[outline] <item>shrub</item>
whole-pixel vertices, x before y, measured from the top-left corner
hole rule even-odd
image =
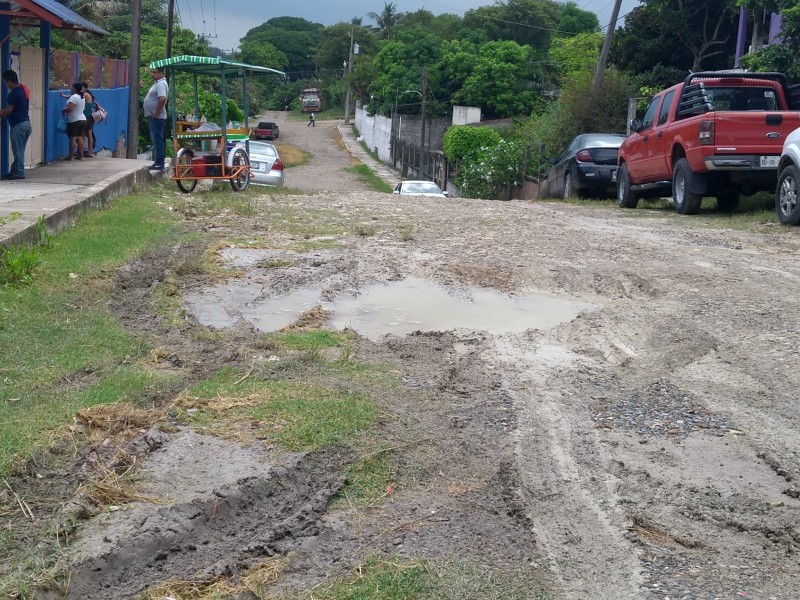
[[[495,146],[500,142],[501,138],[500,134],[492,128],[466,125],[457,125],[449,127],[443,137],[443,150],[447,159],[453,164],[484,148]]]
[[[510,187],[522,185],[523,177],[522,173],[524,144],[521,140],[500,140],[496,145],[489,147],[483,147],[465,159],[462,163],[457,180],[462,196],[490,199],[510,199]]]

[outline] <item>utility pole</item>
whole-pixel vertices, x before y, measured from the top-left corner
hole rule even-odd
[[[601,86],[613,35],[621,4],[621,0],[615,0],[614,5],[604,41],[593,84],[592,95],[596,94]]]
[[[348,78],[345,105],[345,118],[344,122],[346,125],[350,123],[350,112],[351,90],[351,85],[349,77]],[[352,72],[353,58],[354,54],[353,50],[354,44],[354,24],[351,22],[351,32],[350,39],[349,56],[347,70],[347,75]]]
[[[426,107],[427,85],[427,70],[424,68],[422,73],[421,94],[421,148],[425,149],[425,129]]]
[[[170,58],[172,55],[171,50],[172,52],[173,27],[174,25],[174,6],[175,0],[168,0],[168,14],[166,38],[166,58]]]
[[[129,94],[128,111],[128,133],[126,157],[130,159],[137,159],[138,149],[138,127],[139,105],[140,71],[141,10],[141,0],[132,0],[132,18],[130,60]]]

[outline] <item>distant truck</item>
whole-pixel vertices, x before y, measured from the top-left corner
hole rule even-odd
[[[301,112],[320,112],[322,109],[322,99],[321,90],[318,88],[308,88],[301,90],[300,96]]]
[[[716,197],[718,209],[728,212],[736,208],[741,194],[750,195],[760,191],[775,191],[779,159],[785,138],[800,125],[797,86],[789,88],[783,73],[695,72],[683,81],[657,94],[650,103],[642,120],[631,120],[631,133],[620,147],[617,178],[617,196],[619,207],[636,208],[640,197],[672,196],[675,210],[680,214],[697,214],[704,196]]]

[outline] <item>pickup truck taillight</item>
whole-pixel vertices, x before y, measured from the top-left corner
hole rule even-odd
[[[593,162],[591,154],[588,149],[584,149],[579,151],[576,155],[576,160],[580,162],[584,162],[589,163]]]
[[[715,129],[715,121],[703,121],[700,123],[699,134],[699,145],[714,145]]]

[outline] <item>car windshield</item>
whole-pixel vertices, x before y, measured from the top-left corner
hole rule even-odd
[[[404,192],[413,194],[418,193],[431,193],[440,194],[442,193],[439,187],[435,183],[419,182],[409,182],[404,185],[403,190]]]

